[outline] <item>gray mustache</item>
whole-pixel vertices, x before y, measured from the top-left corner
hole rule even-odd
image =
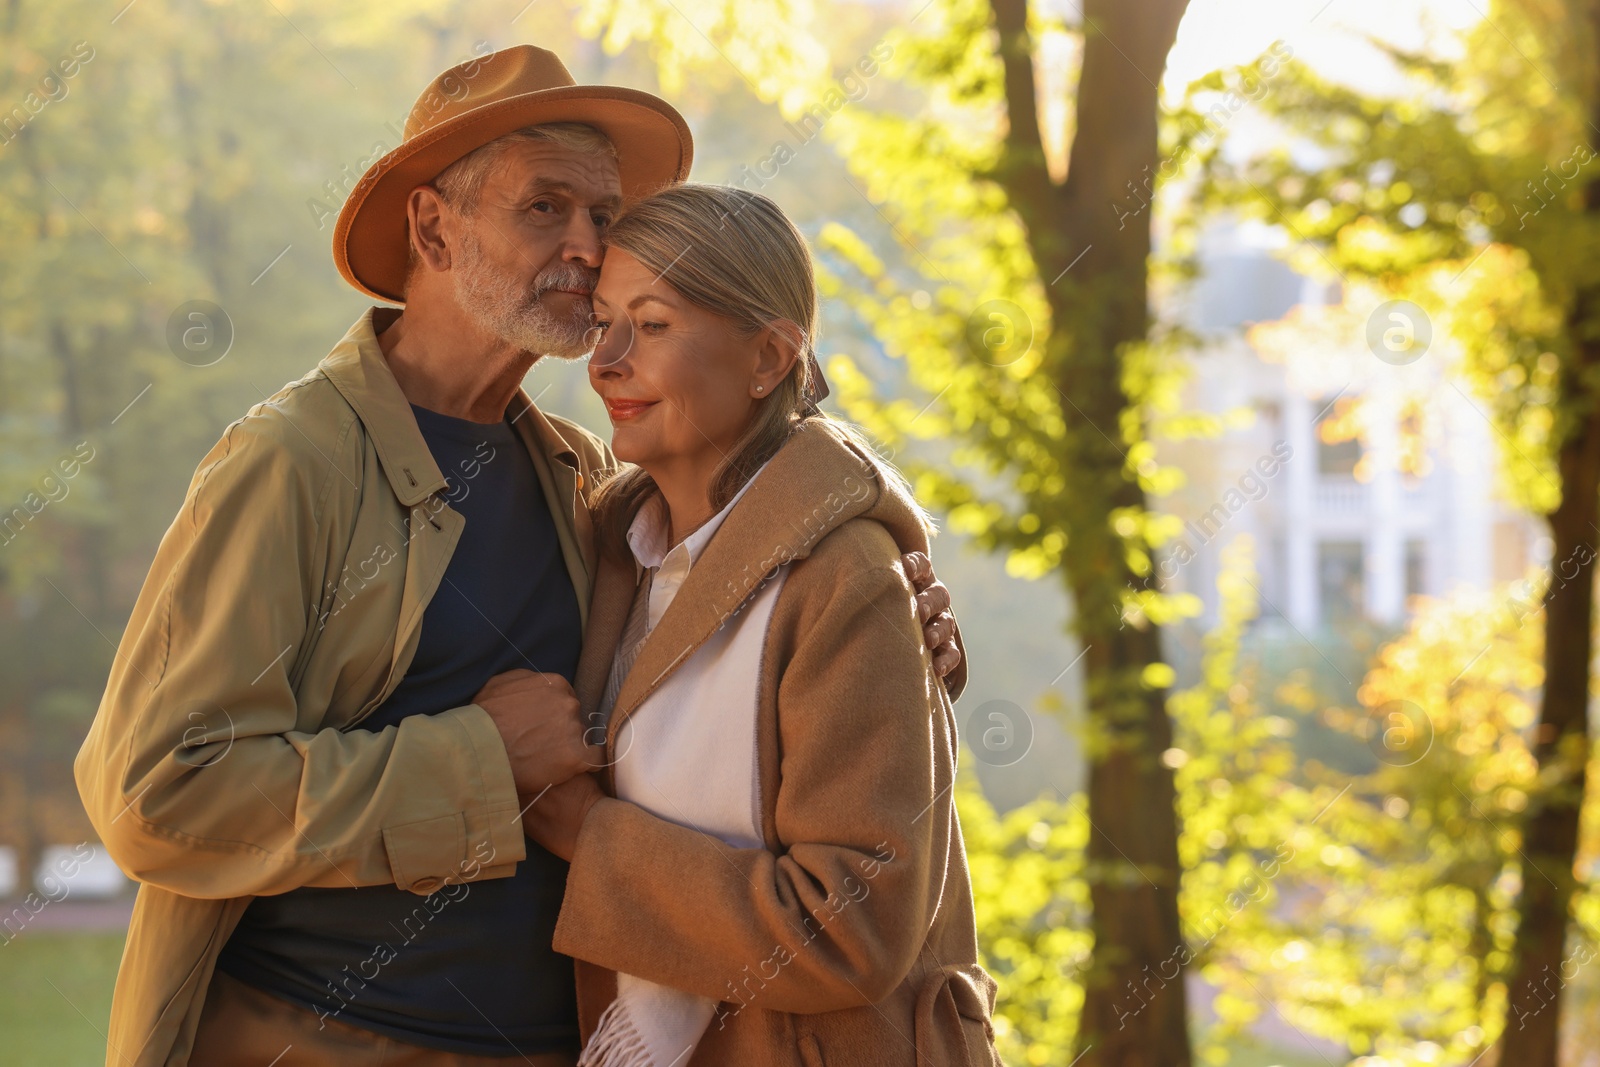
[[[536,297],[551,289],[579,289],[591,293],[598,283],[599,271],[574,264],[563,264],[543,272],[535,279],[534,288]]]

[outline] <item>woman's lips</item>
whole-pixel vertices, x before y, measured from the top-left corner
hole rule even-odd
[[[605,401],[608,413],[613,421],[622,421],[634,418],[655,405],[658,401],[628,400],[612,398]]]

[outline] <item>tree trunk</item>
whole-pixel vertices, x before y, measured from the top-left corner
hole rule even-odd
[[[1548,519],[1553,544],[1551,583],[1545,598],[1544,686],[1534,748],[1541,780],[1524,823],[1524,861],[1514,972],[1508,991],[1508,1013],[1498,1061],[1507,1067],[1558,1067],[1562,990],[1573,974],[1564,966],[1582,805],[1586,789],[1586,764],[1591,749],[1588,710],[1594,627],[1595,540],[1600,519],[1600,395],[1594,382],[1600,370],[1600,287],[1591,285],[1577,291],[1566,327],[1573,349],[1561,371],[1558,405],[1573,416],[1556,456],[1561,500]],[[1584,188],[1584,213],[1600,218],[1600,179],[1591,179]],[[1600,4],[1587,4],[1592,41],[1600,31]],[[1600,120],[1600,86],[1590,86],[1591,122]]]
[[[1563,967],[1582,801],[1586,784],[1585,762],[1589,747],[1587,712],[1593,620],[1594,549],[1592,545],[1600,483],[1600,418],[1590,415],[1561,449],[1562,501],[1549,518],[1555,563],[1545,604],[1544,689],[1535,746],[1541,781],[1525,823],[1523,849],[1525,860],[1517,936],[1517,963],[1509,990],[1508,1013],[1500,1063],[1522,1067],[1557,1067],[1561,990],[1573,974]],[[1582,367],[1600,366],[1600,351],[1585,351]]]
[[[1189,957],[1179,925],[1177,827],[1173,774],[1160,760],[1173,738],[1164,689],[1147,687],[1144,668],[1162,659],[1157,628],[1122,621],[1123,595],[1142,579],[1130,570],[1123,538],[1113,529],[1113,515],[1147,506],[1143,491],[1128,468],[1120,429],[1131,404],[1121,382],[1126,347],[1145,341],[1150,323],[1147,289],[1151,210],[1127,213],[1125,187],[1149,181],[1159,169],[1157,130],[1160,80],[1187,0],[1153,0],[1139,5],[1093,0],[1084,3],[1084,50],[1067,181],[1058,185],[1049,178],[1040,134],[1026,0],[990,0],[1000,38],[1010,128],[996,175],[1024,223],[1054,320],[1044,372],[1054,375],[1069,431],[1061,468],[1070,473],[1064,501],[1071,540],[1063,579],[1074,600],[1075,630],[1084,643],[1090,727],[1088,868],[1095,942],[1079,1036],[1080,1067],[1188,1067],[1191,1061],[1183,971]]]

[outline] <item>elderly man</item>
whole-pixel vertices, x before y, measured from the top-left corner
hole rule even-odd
[[[415,105],[401,145],[371,167],[342,209],[333,252],[343,275],[362,292],[405,308],[371,308],[316,368],[233,422],[196,471],[181,510],[163,539],[120,645],[103,701],[75,766],[83,801],[110,853],[141,885],[115,993],[107,1065],[378,1065],[576,1062],[578,1035],[572,962],[550,948],[567,866],[524,836],[520,800],[594,767],[571,688],[596,560],[584,497],[614,461],[606,445],[573,423],[539,412],[519,385],[537,359],[582,357],[606,225],[628,200],[687,176],[693,151],[686,123],[666,102],[632,89],[577,85],[554,54],[522,45],[446,70]],[[916,559],[921,606],[940,673],[959,672],[946,593]]]

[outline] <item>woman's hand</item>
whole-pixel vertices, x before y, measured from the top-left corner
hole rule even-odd
[[[956,622],[952,612],[949,591],[934,573],[930,559],[924,553],[912,552],[901,556],[901,564],[914,589],[918,616],[923,625],[925,643],[932,653],[933,667],[938,678],[947,679],[961,662],[962,653],[955,640]]]
[[[548,788],[530,802],[522,797],[525,806],[522,821],[527,836],[561,859],[570,862],[575,851],[577,839],[584,820],[593,804],[605,795],[592,774],[583,773]]]

